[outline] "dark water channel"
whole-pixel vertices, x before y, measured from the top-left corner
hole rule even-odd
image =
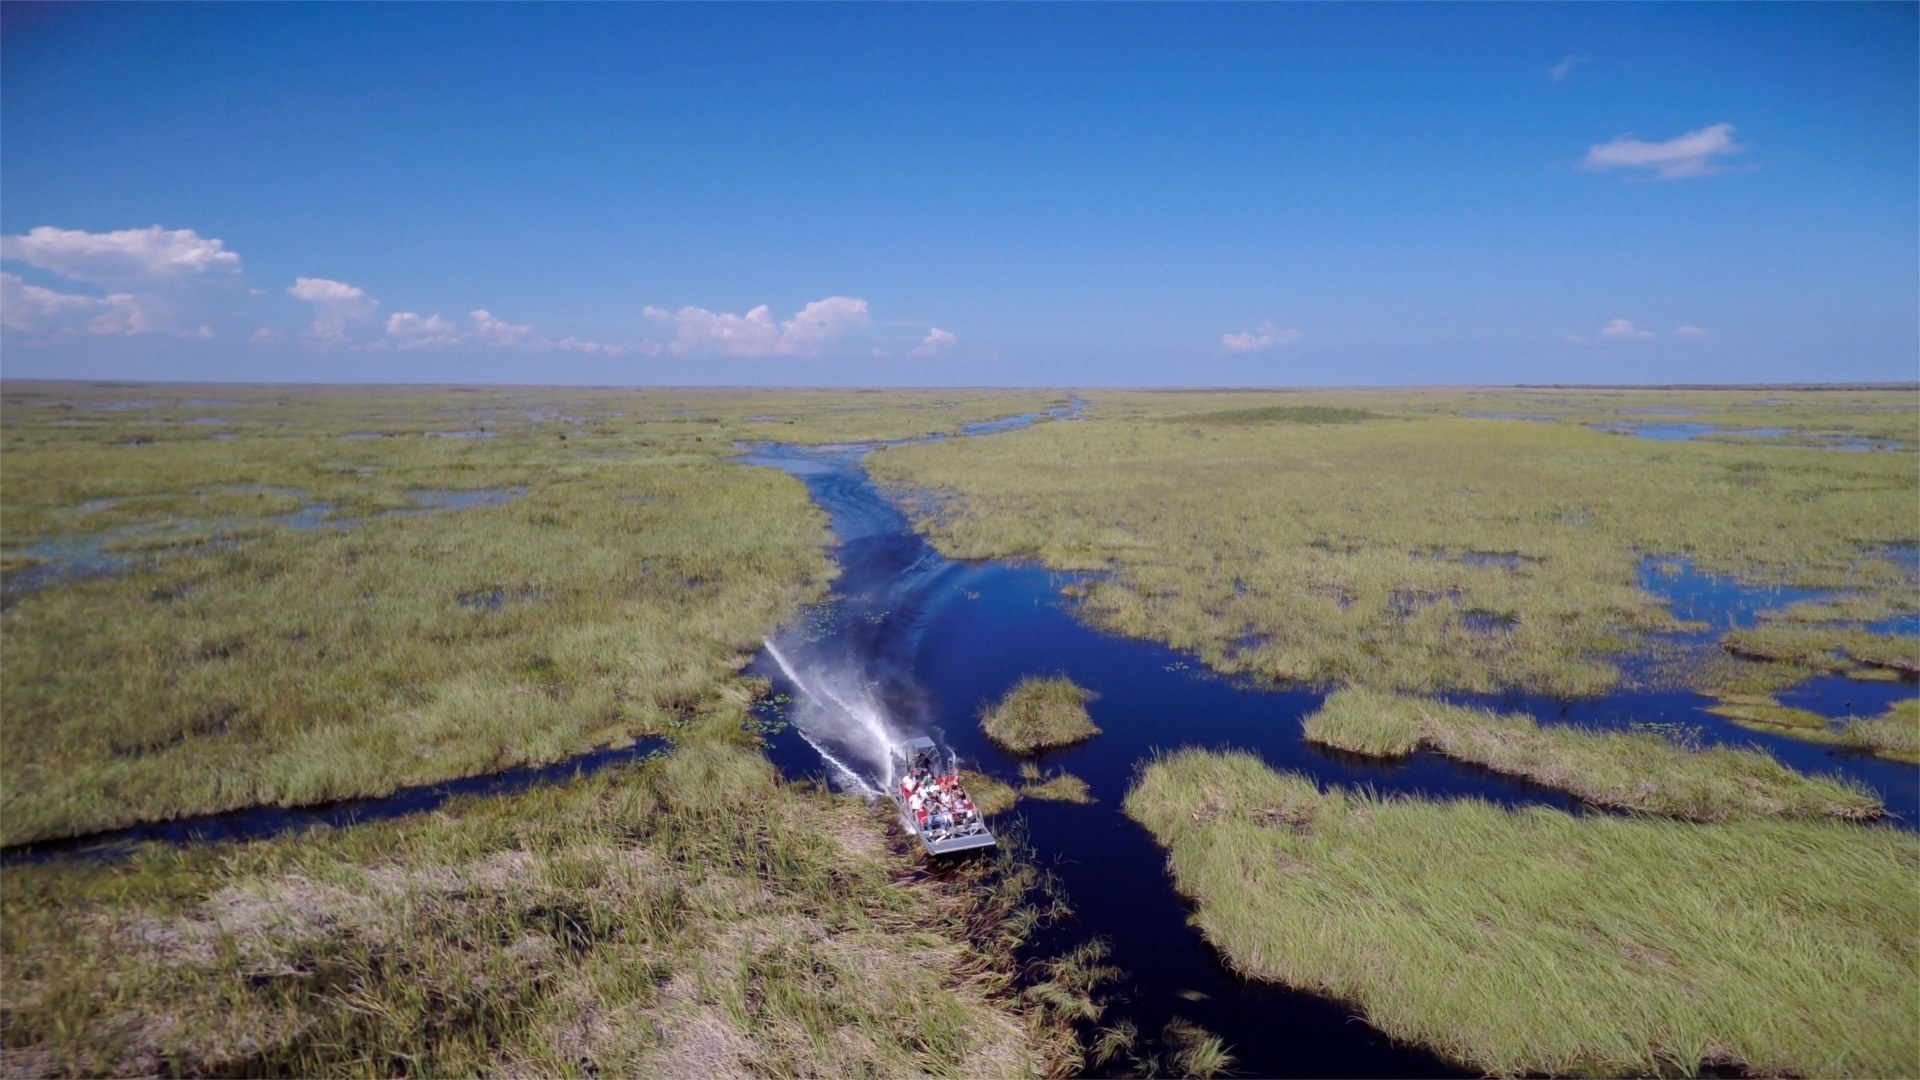
[[[1216,1032],[1229,1044],[1243,1074],[1284,1076],[1446,1075],[1451,1067],[1421,1050],[1394,1044],[1337,1003],[1237,978],[1188,922],[1190,907],[1172,888],[1163,851],[1120,808],[1137,766],[1157,751],[1188,745],[1249,749],[1277,768],[1307,773],[1321,783],[1436,799],[1468,798],[1597,813],[1563,793],[1424,753],[1393,763],[1321,751],[1303,742],[1300,721],[1324,700],[1320,691],[1264,689],[1208,674],[1196,659],[1161,645],[1101,633],[1076,620],[1060,590],[1077,578],[1029,566],[948,561],[930,547],[863,469],[866,447],[795,448],[757,447],[744,461],[784,470],[802,480],[832,519],[842,571],[827,600],[770,642],[751,668],[790,699],[777,709],[792,725],[770,736],[769,756],[789,778],[825,775],[843,790],[872,790],[885,782],[877,745],[886,739],[931,733],[989,774],[1017,784],[1019,760],[998,750],[978,729],[977,713],[1025,675],[1063,673],[1100,695],[1089,708],[1102,734],[1081,745],[1046,753],[1037,762],[1084,778],[1098,803],[1082,805],[1023,800],[1018,807],[1040,859],[1060,877],[1077,916],[1066,940],[1098,935],[1111,942],[1112,961],[1127,972],[1106,1020],[1129,1018],[1147,1040],[1177,1016]],[[1752,732],[1700,711],[1711,701],[1691,693],[1628,693],[1588,702],[1517,696],[1481,702],[1531,711],[1543,721],[1617,728],[1644,722],[1685,725],[1702,744],[1760,745],[1804,772],[1843,773],[1876,789],[1906,828],[1920,815],[1920,770],[1835,748]],[[1831,679],[1803,690],[1874,714],[1915,687]],[[1705,584],[1669,573],[1648,580],[1688,580],[1696,609],[1708,606]]]
[[[119,829],[10,846],[0,850],[0,867],[62,859],[108,860],[130,856],[140,844],[154,842],[181,845],[260,840],[319,827],[341,828],[437,810],[448,801],[463,796],[502,796],[570,780],[617,765],[637,762],[671,747],[665,738],[644,738],[626,747],[604,748],[553,764],[521,766],[494,773],[402,788],[386,796],[340,800],[299,807],[262,806],[135,825]]]

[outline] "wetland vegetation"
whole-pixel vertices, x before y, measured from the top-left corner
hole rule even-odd
[[[1920,542],[1913,506],[1920,497],[1920,405],[1909,391],[1512,391],[1102,393],[1085,419],[996,439],[897,447],[873,456],[876,478],[922,494],[920,526],[953,558],[1033,558],[1054,569],[1093,572],[1081,589],[1081,611],[1101,627],[1191,650],[1215,670],[1308,685],[1360,684],[1406,692],[1526,690],[1570,696],[1599,694],[1624,683],[1623,664],[1657,635],[1717,629],[1680,620],[1636,579],[1643,558],[1683,556],[1702,571],[1744,581],[1828,590],[1852,604],[1888,614],[1920,611],[1920,577],[1898,553]],[[1731,427],[1840,432],[1888,441],[1896,450],[1862,454],[1753,441],[1670,443],[1598,433],[1588,423],[1645,408],[1682,409]],[[1853,644],[1862,658],[1906,657],[1912,644],[1863,632]],[[1549,423],[1472,417],[1488,410],[1547,416]]]
[[[647,734],[667,734],[703,713],[735,704],[746,686],[733,678],[768,630],[825,589],[824,518],[795,483],[727,460],[775,400],[791,415],[784,438],[827,441],[943,430],[1048,400],[1026,395],[672,393],[194,389],[8,385],[0,473],[7,497],[0,549],[60,555],[63,537],[178,538],[110,564],[84,563],[22,584],[8,574],[0,662],[12,750],[0,764],[0,842],[9,844],[250,805],[314,803],[566,757]],[[241,437],[221,442],[180,419],[215,409]],[[429,439],[422,432],[487,431],[494,439]],[[371,429],[391,437],[342,441],[342,435]],[[225,405],[186,404],[217,393]],[[299,523],[277,519],[318,508]]]
[[[1070,745],[1098,735],[1099,730],[1093,723],[1085,707],[1091,693],[1064,676],[1024,678],[997,704],[984,711],[981,717],[981,729],[999,745],[1017,754],[1028,754],[1047,748]]]
[[[11,865],[0,880],[4,1072],[16,1074],[186,1073],[1055,1074],[1078,1066],[1074,1024],[1097,1018],[1098,949],[1046,959],[1014,955],[1061,908],[1036,870],[1012,855],[938,874],[892,838],[890,817],[857,800],[779,781],[762,756],[745,705],[764,685],[738,674],[765,635],[825,590],[825,517],[789,479],[727,460],[774,422],[795,442],[907,437],[1043,407],[1058,396],[998,393],[785,393],[120,387],[8,383],[0,400],[0,484],[6,492],[0,674],[10,752],[0,767],[0,825],[9,844],[233,807],[324,801],[568,757],[656,733],[672,737],[668,754],[519,794],[457,799],[432,813],[235,845],[138,848],[129,859]]]
[[[1725,695],[1707,711],[1756,730],[1783,733],[1799,739],[1847,747],[1897,761],[1920,764],[1920,697],[1897,702],[1880,715],[1848,717],[1837,722],[1810,710],[1781,705],[1770,696]]]
[[[4,892],[6,1046],[0,1061],[7,1075],[206,1074],[1024,1075],[1060,1072],[1077,1059],[1070,1023],[1091,1008],[1084,973],[1070,966],[1021,984],[1013,954],[1036,926],[1035,871],[1008,856],[933,876],[888,842],[888,815],[861,801],[782,785],[758,752],[739,737],[738,716],[716,719],[659,760],[504,799],[467,801],[430,816],[223,849],[149,850],[128,864],[10,867]]]
[[[1868,819],[1880,816],[1885,808],[1872,792],[1838,779],[1808,777],[1782,765],[1763,752],[1722,747],[1689,748],[1660,733],[1586,730],[1562,725],[1542,726],[1530,717],[1358,689],[1346,689],[1329,696],[1322,708],[1304,722],[1307,741],[1370,756],[1402,757],[1423,749],[1569,792],[1595,805],[1699,821],[1772,816]]]
[[[1920,869],[1920,845],[1910,833],[1838,823],[1760,818],[1703,823],[1505,808],[1476,800],[1434,801],[1321,789],[1305,776],[1275,772],[1253,755],[1186,750],[1152,761],[1126,796],[1126,811],[1166,847],[1173,881],[1196,903],[1194,922],[1240,972],[1350,1001],[1377,1027],[1487,1074],[1693,1074],[1706,1067],[1773,1075],[1905,1075],[1920,1065],[1912,992],[1920,973],[1920,912],[1913,886]]]
[[[1017,431],[983,421],[1059,407],[1063,393],[220,389],[7,384],[0,398],[0,699],[13,752],[0,762],[0,826],[9,845],[236,807],[311,803],[481,775],[664,735],[665,753],[521,794],[458,798],[429,813],[242,844],[141,847],[128,862],[13,864],[0,879],[0,1006],[7,1073],[287,1073],[1210,1074],[1275,1057],[1271,1004],[1208,1006],[1199,990],[1158,1012],[1107,1014],[1100,988],[1122,975],[1023,857],[933,868],[902,842],[889,813],[768,768],[783,722],[750,703],[785,683],[748,663],[778,626],[871,650],[901,690],[899,717],[963,727],[983,770],[964,781],[1016,854],[1025,821],[1132,889],[1154,889],[1163,845],[1200,931],[1236,971],[1350,1005],[1392,1038],[1485,1072],[1911,1072],[1920,1066],[1911,1001],[1920,928],[1911,808],[1783,750],[1699,744],[1685,723],[1576,728],[1541,707],[1609,692],[1701,691],[1721,719],[1834,747],[1839,763],[1920,753],[1920,700],[1838,720],[1791,695],[1808,678],[1899,692],[1910,675],[1920,594],[1916,403],[1907,392],[1390,391],[1297,393],[1096,393],[1078,418]],[[1092,656],[1015,631],[1064,590],[1073,617],[1181,652],[1123,664],[1181,689],[1145,731]],[[1207,698],[1221,715],[1271,720],[1278,733],[1245,733],[1271,759],[1355,786],[1329,789],[1240,753],[1182,752],[1147,763],[1119,806],[1127,770],[1153,747],[1236,735],[1178,710],[1218,673],[1273,716]],[[918,627],[945,618],[963,655],[937,658],[944,677],[987,662],[981,634],[1007,633],[1023,668],[917,698]],[[1067,575],[944,565],[864,482],[859,447],[970,426],[993,436],[889,446],[864,458],[945,553],[1038,561]],[[839,479],[816,487],[732,460],[742,446],[829,444]],[[1715,429],[1678,443],[1598,431],[1648,409],[1684,409]],[[1767,591],[1746,608],[1680,603],[1702,580]],[[1112,840],[1088,825],[1123,812],[1147,828]],[[861,540],[830,552],[829,509]],[[1509,802],[1426,796],[1428,784]]]

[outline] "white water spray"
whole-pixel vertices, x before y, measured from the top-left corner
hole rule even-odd
[[[791,717],[794,727],[834,770],[843,787],[876,798],[892,781],[889,749],[896,740],[886,722],[883,712],[863,688],[843,695],[834,674],[812,671],[813,679],[801,674],[771,639],[765,642],[766,650],[805,699]],[[880,786],[829,748],[834,745],[876,767]]]

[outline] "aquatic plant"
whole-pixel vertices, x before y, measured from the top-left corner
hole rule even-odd
[[[1762,751],[1729,748],[1688,749],[1656,733],[1590,730],[1561,725],[1541,725],[1529,716],[1454,706],[1430,700],[1352,688],[1333,693],[1303,724],[1307,741],[1369,756],[1402,756],[1424,749],[1569,792],[1597,805],[1700,821],[1759,816],[1873,818],[1885,813],[1880,800],[1864,787],[1835,778],[1808,777],[1779,763]]]
[[[1078,613],[1099,627],[1194,652],[1212,669],[1280,682],[1327,686],[1360,684],[1413,693],[1518,689],[1577,697],[1605,693],[1620,683],[1623,663],[1686,626],[1637,580],[1645,554],[1683,554],[1701,571],[1749,581],[1845,590],[1857,610],[1910,610],[1915,579],[1896,552],[1920,541],[1912,511],[1920,486],[1913,450],[1863,455],[1749,443],[1664,443],[1606,436],[1578,424],[1459,418],[1469,408],[1535,412],[1546,404],[1578,420],[1624,408],[1693,407],[1718,423],[1727,411],[1770,426],[1839,426],[1914,443],[1910,392],[1787,391],[1776,404],[1759,392],[1386,391],[1098,393],[1089,418],[1004,439],[894,447],[873,455],[868,467],[884,483],[934,493],[915,523],[951,558],[1033,558],[1052,568],[1096,573],[1075,589]],[[1394,422],[1194,424],[1194,415],[1269,409],[1359,409]],[[1677,663],[1665,670],[1680,682],[1694,677]]]
[[[237,388],[222,393],[238,439],[212,443],[177,388],[143,388],[154,405],[136,410],[97,410],[112,388],[64,384],[0,385],[0,548],[9,552],[0,589],[0,707],[15,749],[0,760],[0,844],[232,808],[319,802],[565,758],[678,728],[733,701],[733,675],[769,631],[826,588],[825,519],[792,478],[733,464],[734,442],[776,398],[801,411],[782,438],[826,440],[918,434],[1056,401],[1057,395],[980,392],[825,393]],[[58,537],[90,536],[119,560],[88,574],[19,583],[60,561]],[[481,421],[493,439],[425,439],[423,431],[468,430]],[[88,415],[87,427],[54,421]]]
[[[982,815],[992,816],[1012,807],[1020,796],[1014,787],[986,774],[963,768],[958,775],[962,785]]]
[[[1885,757],[1920,764],[1920,697],[1894,704],[1883,716],[1866,718],[1850,718],[1840,728],[1838,733],[1842,744],[1868,750]]]
[[[125,865],[11,867],[0,884],[0,996],[7,1004],[4,1072],[324,1074],[359,1072],[718,1075],[1053,1075],[1078,1059],[1070,1025],[1086,1016],[1101,978],[1096,956],[1070,955],[1023,986],[1012,957],[1033,929],[1038,871],[1007,853],[929,874],[892,829],[891,816],[861,801],[779,784],[763,758],[716,720],[661,760],[503,799],[468,800],[437,815],[228,848],[148,851]]]
[[[1163,1029],[1161,1040],[1167,1054],[1168,1071],[1171,1076],[1210,1078],[1229,1074],[1234,1066],[1234,1059],[1223,1041],[1216,1035],[1183,1018],[1174,1018]]]
[[[1806,741],[1850,747],[1894,760],[1920,763],[1920,697],[1897,703],[1880,717],[1845,717],[1836,723],[1819,714],[1780,704],[1770,696],[1721,694],[1718,702],[1706,710],[1749,728],[1786,735]]]
[[[1098,734],[1100,729],[1093,724],[1084,704],[1095,696],[1064,676],[1044,677],[1030,676],[1022,679],[996,704],[982,711],[980,719],[982,730],[999,745],[1015,753],[1026,754],[1041,749],[1074,744]]]
[[[1033,933],[1066,910],[1009,827],[993,857],[945,867],[927,863],[879,808],[776,781],[745,710],[762,687],[735,674],[765,634],[823,589],[825,520],[792,479],[728,462],[741,416],[777,394],[556,391],[565,411],[523,405],[549,391],[233,390],[238,439],[215,444],[167,418],[176,390],[137,416],[107,410],[82,428],[50,424],[22,405],[67,393],[84,412],[107,388],[40,384],[0,394],[0,473],[7,499],[0,546],[18,547],[83,530],[133,557],[97,578],[53,576],[29,589],[12,579],[55,560],[8,555],[0,643],[0,707],[20,750],[0,765],[3,825],[12,841],[249,803],[317,800],[561,758],[645,732],[671,732],[669,755],[512,796],[458,799],[429,814],[222,847],[144,848],[123,864],[16,865],[0,876],[0,1073],[1061,1075],[1081,1061],[1074,1025],[1098,1013],[1103,967],[1086,951],[1038,961],[1023,952]],[[781,435],[804,440],[917,434],[1037,406],[1047,395],[916,393],[786,395],[818,411]],[[470,413],[529,412],[523,421],[487,413],[488,439],[422,437],[470,430]],[[280,519],[322,503],[339,509],[317,530]],[[527,490],[492,504],[428,491]]]
[[[1722,640],[1724,648],[1740,657],[1792,664],[1804,668],[1870,678],[1879,673],[1909,679],[1920,678],[1920,638],[1870,633],[1859,628],[1776,624],[1729,632]]]
[[[1193,922],[1242,973],[1351,1002],[1375,1028],[1492,1074],[1693,1074],[1704,1068],[1801,1075],[1905,1075],[1920,1071],[1920,1025],[1915,1025],[1911,989],[1920,975],[1920,840],[1907,833],[1834,822],[1756,818],[1710,823],[1507,809],[1473,799],[1439,802],[1319,789],[1308,778],[1275,772],[1251,754],[1181,750],[1145,765],[1124,808],[1167,848],[1174,883],[1197,904]]]
[[[1022,764],[1020,772],[1024,782],[1019,790],[1020,797],[1080,804],[1090,804],[1096,801],[1085,780],[1065,771],[1044,772],[1035,764],[1028,762]]]
[[[1173,422],[1215,424],[1289,423],[1294,424],[1333,424],[1354,423],[1381,418],[1380,414],[1361,409],[1321,406],[1294,406],[1274,405],[1177,415],[1167,418]]]

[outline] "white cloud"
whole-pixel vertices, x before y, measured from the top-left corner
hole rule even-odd
[[[589,341],[569,337],[554,343],[554,348],[564,351],[578,352],[589,355],[601,355],[614,356],[621,355],[629,351],[629,346]]]
[[[1570,76],[1576,67],[1584,61],[1580,57],[1569,55],[1553,66],[1548,71],[1550,80],[1557,83],[1563,81]]]
[[[1302,339],[1302,333],[1294,328],[1282,329],[1269,321],[1262,321],[1254,331],[1237,334],[1223,334],[1221,342],[1222,348],[1231,351],[1253,351],[1292,344]]]
[[[364,323],[372,319],[380,303],[361,288],[330,279],[300,277],[287,291],[289,295],[313,305],[315,318],[310,328],[310,340],[323,346],[343,344],[350,336],[356,324]]]
[[[1644,340],[1654,336],[1651,331],[1637,329],[1630,320],[1623,318],[1613,318],[1598,331],[1598,338],[1605,340]]]
[[[535,337],[531,325],[510,323],[497,318],[484,308],[470,312],[474,325],[473,338],[481,343],[492,346],[507,346],[540,344]]]
[[[412,312],[399,312],[391,315],[386,324],[386,333],[402,351],[433,348],[441,348],[460,343],[461,336],[456,325],[437,314],[425,317]]]
[[[41,225],[21,235],[0,236],[0,258],[93,287],[76,293],[32,284],[17,274],[0,271],[0,325],[6,332],[56,336],[166,333],[201,339],[214,338],[218,327],[257,346],[280,340],[280,330],[259,325],[259,313],[249,308],[263,291],[245,283],[240,256],[220,241],[187,229],[168,230],[159,226],[97,233]],[[633,347],[570,339],[558,343],[538,336],[530,324],[509,322],[484,309],[472,310],[470,328],[440,317],[402,311],[382,324],[377,317],[381,303],[360,287],[332,279],[300,276],[285,293],[312,306],[313,318],[300,340],[317,347],[422,349],[462,345],[618,355]],[[789,349],[806,349],[835,335],[850,317],[864,321],[864,302],[832,298],[810,306],[778,332]]]
[[[238,254],[225,249],[222,240],[202,237],[192,229],[166,230],[157,225],[149,228],[97,233],[40,226],[23,235],[0,237],[0,258],[16,260],[67,278],[107,286],[170,282],[199,277],[237,275],[242,268]]]
[[[675,354],[740,356],[745,357],[802,354],[816,354],[870,323],[865,299],[835,296],[809,303],[790,320],[776,324],[767,305],[760,305],[743,314],[719,313],[690,305],[673,312],[649,306],[642,310],[646,318],[673,324],[674,339],[661,347]]]
[[[792,319],[782,324],[782,344],[785,351],[817,352],[819,348],[851,330],[866,326],[869,322],[867,302],[863,299],[840,296],[833,296],[809,303]]]
[[[716,312],[692,306],[683,307],[677,314],[650,307],[644,309],[644,314],[657,320],[673,321],[676,337],[667,347],[674,353],[715,354],[742,356],[765,356],[779,351],[780,331],[773,321],[768,307],[762,304],[743,315]]]
[[[115,293],[100,297],[72,294],[27,283],[23,278],[8,272],[0,272],[0,325],[9,330],[33,334],[70,335],[82,333],[106,336],[159,332],[165,312],[131,294]],[[192,336],[211,336],[204,325]]]
[[[1674,330],[1675,336],[1683,338],[1700,339],[1708,336],[1707,331],[1700,327],[1689,325],[1681,325]]]
[[[75,318],[95,311],[104,303],[100,298],[69,294],[27,283],[18,275],[8,272],[0,272],[0,324],[9,329],[27,331],[54,329],[73,322]]]
[[[953,333],[937,328],[930,328],[927,335],[918,346],[908,352],[909,356],[920,358],[930,358],[951,350],[957,345],[957,337]]]
[[[99,233],[40,226],[24,234],[0,237],[0,257],[100,289],[105,295],[89,296],[29,285],[16,276],[6,285],[6,329],[30,333],[123,335],[169,332],[200,337],[212,336],[207,318],[240,294],[240,258],[217,239],[202,237],[191,229],[169,230],[157,227]]]
[[[1660,179],[1674,179],[1706,175],[1719,171],[1715,158],[1744,152],[1746,148],[1732,141],[1734,125],[1720,123],[1661,142],[1645,142],[1624,134],[1608,143],[1591,146],[1582,164],[1583,168],[1594,170],[1618,168],[1645,169]]]

